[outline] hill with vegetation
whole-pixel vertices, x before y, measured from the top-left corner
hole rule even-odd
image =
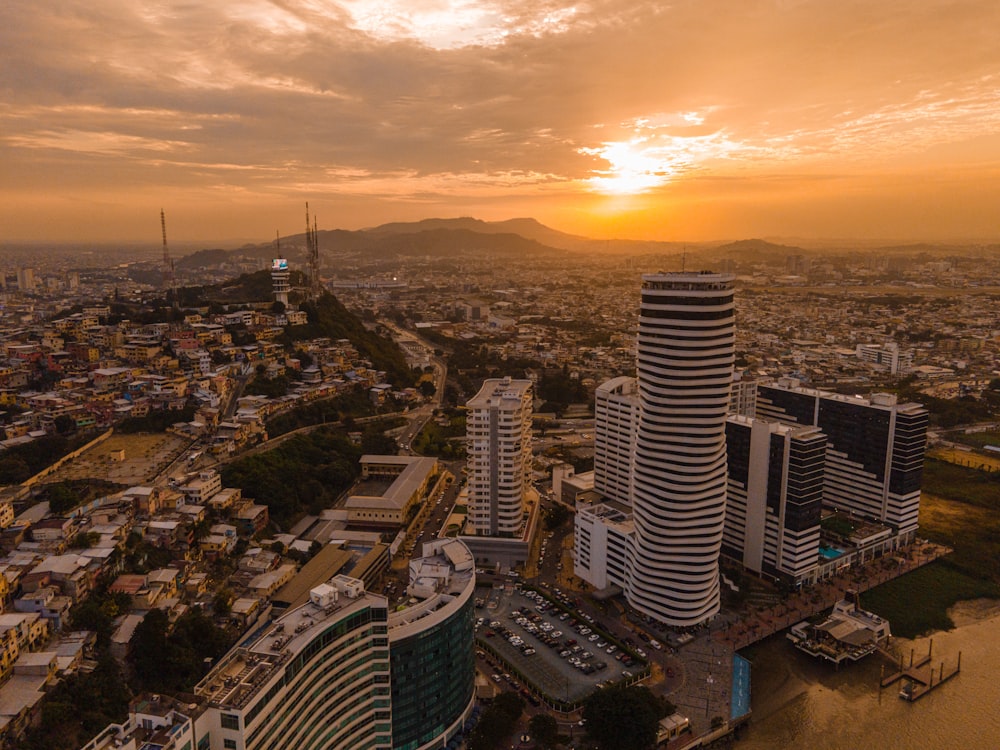
[[[242,274],[234,279],[211,285],[182,287],[178,289],[178,304],[182,307],[193,307],[209,305],[236,305],[257,302],[270,302],[273,298],[273,284],[269,270],[265,269],[257,272]],[[291,271],[290,282],[292,286],[303,286],[306,282],[305,275],[300,271]]]
[[[287,327],[286,335],[290,341],[327,337],[333,340],[349,339],[359,353],[368,358],[376,369],[386,371],[389,381],[397,385],[412,385],[414,376],[399,346],[390,338],[367,328],[358,317],[346,309],[334,295],[325,292],[316,302],[303,302],[299,308],[308,315],[308,324]]]
[[[294,436],[271,450],[237,459],[223,467],[221,478],[224,486],[240,488],[244,495],[268,507],[271,521],[285,532],[306,514],[317,515],[323,510],[332,507],[343,492],[351,486],[360,473],[359,460],[366,453],[381,453],[394,452],[394,441],[382,433],[381,425],[370,425],[364,432],[360,444],[351,443],[343,428],[327,427]]]

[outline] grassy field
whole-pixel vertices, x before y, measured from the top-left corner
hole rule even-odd
[[[918,569],[862,595],[862,606],[889,619],[893,635],[912,638],[938,630],[950,630],[954,625],[947,612],[955,603],[968,599],[987,598],[1000,598],[1000,585],[992,581],[973,577],[955,568],[950,561],[939,561]]]
[[[949,432],[946,438],[951,441],[968,445],[980,449],[987,445],[1000,446],[1000,432],[996,431],[988,431],[984,432],[967,433],[957,432]]]
[[[1000,454],[991,455],[984,452],[963,450],[952,448],[935,448],[927,453],[927,457],[945,462],[989,472],[995,472],[1000,471]]]
[[[99,478],[126,485],[140,484],[151,480],[189,444],[190,440],[166,433],[144,434],[115,434],[68,463],[52,474],[48,481],[75,480],[91,478]],[[124,449],[124,460],[119,461],[115,456]]]
[[[989,508],[1000,511],[1000,474],[960,465],[928,457],[925,461],[923,484],[923,493],[970,505]]]
[[[920,533],[932,541],[947,545],[955,551],[946,558],[874,589],[865,596],[866,606],[890,619],[895,634],[911,637],[938,629],[949,629],[953,624],[946,611],[958,601],[985,597],[1000,598],[1000,475],[929,458],[926,462],[919,520]]]

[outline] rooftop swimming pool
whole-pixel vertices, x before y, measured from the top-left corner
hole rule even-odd
[[[821,545],[819,548],[819,552],[822,557],[828,560],[833,560],[845,554],[844,550],[838,548]]]

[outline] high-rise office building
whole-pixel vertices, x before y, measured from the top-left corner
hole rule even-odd
[[[643,275],[638,337],[637,373],[639,408],[633,465],[634,543],[628,548],[626,597],[632,607],[670,625],[685,626],[699,624],[719,611],[719,556],[724,524],[727,476],[725,430],[735,354],[734,276],[703,272]]]
[[[827,435],[827,448],[824,474],[823,503],[826,507],[848,512],[893,526],[899,534],[914,534],[917,528],[924,453],[929,416],[925,407],[915,403],[898,404],[895,394],[878,393],[866,398],[837,394],[801,387],[796,379],[782,378],[777,383],[758,386],[757,416],[790,424],[817,426]]]
[[[632,456],[634,451],[639,405],[636,378],[622,376],[603,383],[595,389],[594,475],[594,489],[605,498],[629,504],[632,496]]]
[[[728,487],[724,534],[722,546],[723,554],[741,563],[746,569],[797,584],[807,579],[819,562],[820,528],[826,437],[817,427],[795,426],[733,415],[728,418],[726,428]]]
[[[467,447],[469,524],[474,535],[512,538],[521,535],[524,522],[525,494],[530,486],[530,474],[532,461],[531,442],[532,381],[506,378],[486,380],[477,395],[467,402]]]

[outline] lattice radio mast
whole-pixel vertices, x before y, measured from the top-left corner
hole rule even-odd
[[[161,207],[161,224],[163,255],[162,260],[164,283],[165,287],[169,292],[172,303],[174,307],[178,306],[176,279],[174,271],[174,264],[169,252],[167,241],[164,210]]]

